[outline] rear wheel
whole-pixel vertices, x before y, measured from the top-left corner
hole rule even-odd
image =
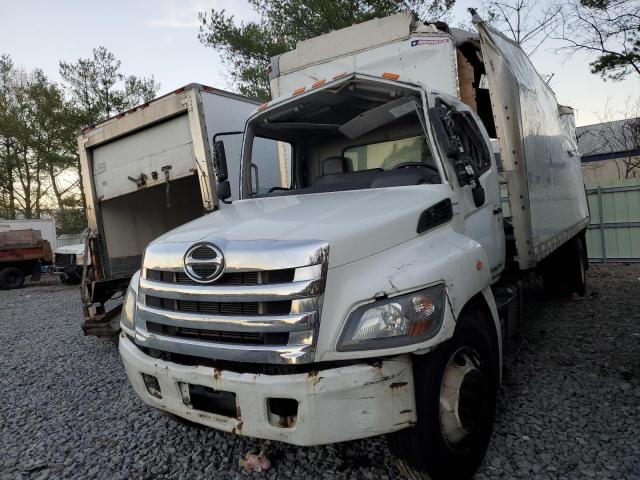
[[[483,460],[492,432],[499,376],[497,345],[485,322],[480,319],[477,312],[461,315],[459,326],[453,338],[428,355],[416,358],[414,365],[414,377],[418,420],[414,427],[389,435],[390,447],[397,457],[400,470],[408,479],[464,479],[472,477]]]
[[[13,267],[8,267],[0,270],[0,289],[13,289],[20,288],[24,283],[25,279],[25,275],[23,271],[17,268]]]
[[[588,267],[586,251],[582,239],[576,236],[556,251],[547,261],[546,265],[543,266],[542,273],[545,289],[550,295],[566,296],[574,293],[582,297],[586,291],[586,271]]]

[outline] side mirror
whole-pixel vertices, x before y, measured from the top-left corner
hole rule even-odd
[[[480,183],[479,179],[476,179],[474,187],[472,189],[472,195],[474,202],[475,206],[478,207],[482,206],[485,202],[486,196],[484,187]]]
[[[231,189],[229,180],[224,180],[226,181],[219,182],[216,187],[217,195],[220,200],[225,203],[231,203],[225,201],[231,197]]]
[[[458,156],[459,152],[458,146],[453,142],[450,135],[445,127],[443,120],[443,116],[446,112],[445,108],[436,106],[428,109],[428,117],[436,133],[437,139],[446,156],[450,158],[455,158]]]
[[[219,183],[226,181],[228,178],[228,173],[224,143],[222,140],[214,142],[213,157],[214,166],[217,173],[217,179]]]

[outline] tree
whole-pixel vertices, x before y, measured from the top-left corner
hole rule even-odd
[[[562,20],[553,33],[552,37],[565,43],[558,50],[571,54],[581,51],[594,55],[596,59],[590,63],[591,72],[613,80],[620,80],[631,75],[640,76],[640,2],[636,0],[569,0],[563,9]]]
[[[126,110],[136,105],[153,99],[161,86],[152,78],[141,78],[131,75],[126,75],[120,72],[121,64],[109,50],[102,46],[94,49],[92,58],[80,58],[75,63],[59,62],[60,68],[59,72],[74,103],[84,117],[85,124],[94,124],[111,116],[116,113]]]
[[[220,50],[236,88],[241,94],[265,100],[270,98],[268,72],[271,57],[293,49],[297,42],[374,18],[387,16],[403,10],[413,10],[419,17],[435,20],[444,17],[452,7],[455,0],[403,0],[249,0],[249,4],[262,17],[260,21],[236,24],[232,16],[227,16],[224,10],[213,9],[208,13],[204,12],[199,14],[201,25],[198,38],[203,44]]]
[[[483,5],[486,12],[487,22],[519,44],[529,56],[536,52],[541,45],[548,39],[553,28],[561,16],[562,4],[554,4],[535,2],[528,0],[510,0],[498,1],[484,0]]]

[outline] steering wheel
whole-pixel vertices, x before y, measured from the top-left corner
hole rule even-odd
[[[275,191],[286,191],[291,190],[287,187],[282,187],[277,186],[270,188],[268,191],[268,193],[271,193]]]
[[[420,162],[405,162],[397,165],[392,168],[392,170],[404,168],[416,167],[421,168],[426,168],[432,170],[437,173],[439,174],[439,173],[438,169],[434,166],[430,165]]]

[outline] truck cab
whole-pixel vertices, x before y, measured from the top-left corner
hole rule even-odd
[[[534,251],[518,247],[533,242],[531,215],[523,217],[519,207],[524,197],[509,199],[514,222],[504,222],[500,196],[500,177],[511,174],[513,183],[530,184],[526,172],[506,173],[503,166],[513,167],[501,136],[501,164],[494,152],[488,126],[476,108],[461,100],[458,89],[426,72],[444,90],[394,71],[381,70],[378,45],[367,54],[338,52],[337,59],[309,60],[314,44],[297,50],[305,65],[279,60],[278,67],[289,65],[295,78],[308,78],[307,82],[283,94],[286,77],[277,81],[280,97],[262,105],[246,122],[240,169],[240,198],[212,213],[162,235],[147,246],[140,270],[129,285],[121,316],[120,352],[131,383],[143,401],[176,417],[237,434],[307,446],[387,434],[402,471],[413,478],[470,478],[482,461],[491,433],[501,369],[503,335],[510,321],[518,317],[518,278],[537,262]],[[359,33],[408,45],[427,40],[448,49],[435,56],[450,60],[456,56],[453,36],[405,17],[375,21],[318,41],[324,45],[344,45],[341,36]],[[217,143],[214,158],[215,172],[226,172],[224,144]],[[262,152],[275,148],[281,153],[267,174]],[[347,73],[335,70],[348,59],[357,64],[364,57],[362,67]],[[381,25],[408,30],[407,36],[389,35]],[[574,172],[574,158],[563,164],[565,173]],[[563,230],[570,240],[581,231]],[[309,71],[331,71],[321,78]],[[551,110],[559,115],[555,98]]]

